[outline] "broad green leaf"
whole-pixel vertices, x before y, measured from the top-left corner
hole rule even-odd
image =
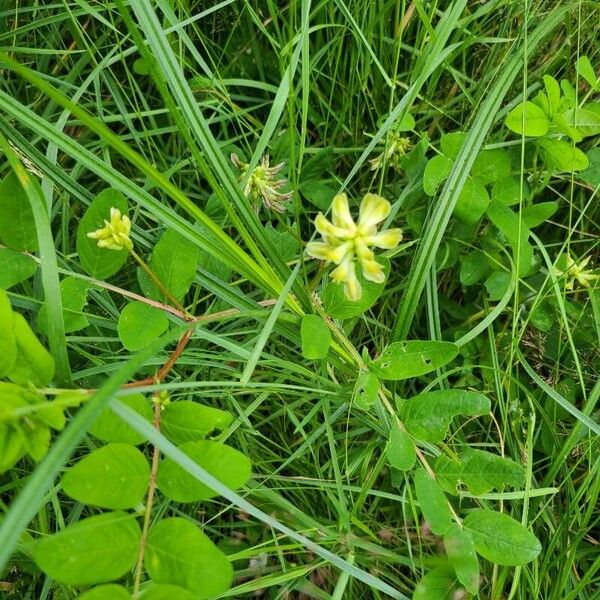
[[[377,401],[379,388],[379,381],[375,375],[368,371],[361,370],[354,385],[352,400],[356,407],[365,410],[367,410],[373,406]]]
[[[521,183],[512,177],[508,177],[497,181],[493,184],[491,196],[493,201],[509,206],[516,204],[519,202],[521,195]]]
[[[473,285],[482,279],[487,274],[489,267],[488,261],[486,256],[481,250],[475,250],[461,258],[461,266],[459,276],[461,283],[465,286],[469,286]]]
[[[167,405],[161,413],[161,431],[171,442],[177,445],[192,441],[198,441],[203,439],[213,432],[226,429],[234,418],[229,412],[196,403],[192,401],[180,400]]]
[[[550,120],[548,115],[537,105],[530,101],[526,101],[516,106],[507,116],[505,122],[506,126],[513,132],[530,137],[538,137],[546,135],[550,127]]]
[[[44,423],[38,419],[27,419],[20,427],[23,437],[23,441],[24,447],[27,453],[34,461],[39,462],[46,454],[50,445],[51,435],[49,427]]]
[[[388,441],[386,447],[386,454],[389,464],[393,467],[402,471],[406,471],[410,469],[414,466],[416,459],[416,452],[415,445],[409,434],[400,428],[396,422],[392,422]]]
[[[447,499],[440,485],[423,469],[420,468],[415,471],[414,477],[415,491],[424,518],[433,533],[437,535],[445,535],[453,527],[454,523]]]
[[[61,281],[60,286],[65,333],[71,333],[82,329],[88,326],[89,322],[86,316],[82,313],[83,309],[87,302],[87,294],[91,286],[87,281],[72,277],[66,277]],[[47,335],[48,334],[47,309],[46,303],[44,303],[39,312],[37,318],[37,326],[40,331]]]
[[[197,600],[198,596],[182,587],[169,584],[160,584],[158,585],[154,585],[143,592],[138,600]]]
[[[442,151],[445,156],[451,159],[455,159],[459,152],[459,151],[465,140],[467,135],[465,132],[458,131],[441,136],[440,145]]]
[[[141,534],[136,518],[122,511],[115,511],[83,519],[57,533],[40,540],[33,549],[33,557],[39,568],[51,578],[63,583],[80,586],[112,581],[120,578],[130,571],[137,559]]]
[[[36,261],[31,257],[9,248],[0,248],[0,288],[4,289],[8,289],[32,277],[36,271],[37,267]]]
[[[144,437],[127,424],[107,407],[100,416],[90,428],[89,433],[101,440],[107,442],[117,442],[138,445],[146,441]],[[147,420],[151,422],[153,417],[151,407],[149,401],[141,394],[135,394],[120,398],[121,402],[139,414]]]
[[[300,245],[297,239],[287,231],[279,231],[269,224],[265,228],[265,232],[267,236],[271,241],[279,256],[285,261],[290,261],[297,257],[300,249]]]
[[[148,488],[150,473],[148,462],[142,453],[132,445],[120,443],[111,443],[92,452],[80,460],[66,471],[62,479],[63,490],[70,497],[82,503],[109,509],[120,509],[135,508],[143,499]]]
[[[480,576],[479,564],[475,549],[473,538],[469,532],[454,525],[444,536],[444,545],[448,558],[454,569],[457,579],[465,588],[470,593],[474,595],[478,593]]]
[[[498,301],[502,299],[509,288],[511,283],[511,274],[505,271],[493,271],[489,276],[484,283],[484,285],[489,295],[489,299],[493,301]]]
[[[455,576],[451,569],[446,567],[439,567],[427,573],[417,584],[413,593],[412,600],[454,600],[458,597],[457,581]]]
[[[546,161],[548,165],[562,171],[572,172],[585,170],[589,164],[588,158],[583,152],[566,141],[554,139],[542,139],[537,142],[543,152]]]
[[[0,182],[0,240],[9,248],[19,251],[34,251],[38,249],[38,241],[34,217],[28,196],[15,173],[11,170],[9,174]],[[31,178],[31,184],[39,188],[38,180]]]
[[[519,216],[509,207],[495,201],[490,203],[487,209],[487,215],[493,223],[507,239],[511,246],[514,260],[519,259],[518,270],[520,276],[524,276],[530,273],[532,267],[533,255],[533,248],[529,242],[529,237],[530,233],[525,224],[523,218],[519,219]]]
[[[591,87],[596,90],[600,88],[600,84],[593,67],[588,57],[584,55],[585,56],[580,56],[576,63],[577,72],[580,76],[584,78]]]
[[[579,108],[577,109],[571,109],[564,113],[564,118],[569,126],[577,129],[581,133],[582,137],[587,137],[596,135],[600,133],[600,115],[591,110],[587,110],[584,108]]]
[[[436,193],[441,183],[449,176],[453,163],[451,159],[442,155],[436,155],[428,161],[423,174],[423,188],[426,194],[433,197]]]
[[[115,274],[126,262],[128,255],[128,251],[124,249],[119,251],[101,248],[97,245],[97,240],[89,238],[87,234],[105,226],[105,221],[110,220],[110,208],[118,208],[122,214],[127,214],[128,208],[126,199],[120,191],[109,188],[99,192],[85,212],[78,226],[76,240],[76,248],[83,269],[94,278],[103,280]]]
[[[401,419],[409,433],[418,439],[431,442],[442,442],[453,418],[460,415],[477,416],[488,414],[491,408],[490,401],[487,397],[479,393],[458,389],[450,389],[427,392],[404,401],[400,401],[398,405]]]
[[[586,154],[589,161],[589,167],[578,175],[578,178],[596,187],[600,185],[600,148],[593,148]]]
[[[543,78],[550,114],[553,115],[557,112],[561,104],[561,95],[560,86],[556,79],[549,75],[544,75]]]
[[[77,600],[131,600],[131,594],[123,586],[115,584],[108,584],[93,588],[78,596]]]
[[[36,336],[23,316],[19,313],[13,313],[13,329],[17,345],[17,358],[12,368],[7,375],[12,382],[25,386],[32,384],[37,387],[46,387],[54,377],[55,367],[54,359]]]
[[[10,301],[5,291],[0,287],[0,378],[6,377],[13,369],[17,361],[18,349],[16,337],[14,330],[14,315]]]
[[[368,367],[378,378],[386,380],[401,380],[420,376],[435,370],[452,361],[458,355],[458,347],[451,342],[433,341],[416,341],[395,342],[386,347],[379,357],[369,363]]]
[[[456,460],[440,454],[435,463],[435,470],[439,480],[447,490],[456,493],[457,486],[461,481],[466,485],[470,493],[477,495],[485,494],[494,489],[502,491],[505,485],[519,487],[524,484],[525,475],[524,468],[514,461],[489,452],[476,449],[466,448]]]
[[[0,474],[11,468],[14,464],[24,456],[26,452],[24,445],[23,434],[15,427],[5,424],[0,424]]]
[[[555,213],[558,208],[558,202],[542,202],[526,207],[524,207],[521,213],[522,221],[527,228],[530,229],[535,227],[545,222]]]
[[[453,215],[464,223],[471,224],[475,224],[484,214],[489,204],[489,195],[485,187],[479,180],[469,177],[466,181],[460,193],[454,209]]]
[[[333,318],[338,319],[347,319],[358,316],[370,308],[377,300],[383,291],[385,287],[386,282],[380,283],[375,283],[367,280],[363,277],[361,269],[357,267],[357,275],[362,287],[362,297],[357,301],[352,301],[347,299],[344,294],[343,285],[329,281],[325,287],[322,298],[327,314]],[[387,280],[390,268],[390,263],[388,259],[379,255],[376,259],[382,266]]]
[[[319,180],[313,179],[302,180],[300,187],[300,192],[315,206],[324,212],[329,208],[332,199],[336,193],[336,188]]]
[[[541,545],[537,538],[520,523],[508,515],[487,509],[476,509],[467,515],[464,521],[464,526],[472,535],[477,552],[486,559],[496,564],[510,566],[517,566],[525,564],[535,559],[541,551]]]
[[[179,446],[180,450],[187,454],[195,462],[229,488],[234,490],[242,486],[251,476],[251,463],[248,457],[234,448],[215,441],[201,440],[203,441],[188,442]],[[192,502],[210,499],[219,494],[190,475],[171,459],[165,458],[160,464],[158,471],[157,484],[161,492],[170,499],[179,502]]]
[[[168,229],[163,234],[154,248],[148,265],[161,283],[179,302],[183,300],[195,278],[198,256],[196,247],[186,238],[174,230]],[[159,301],[168,303],[168,299],[156,286],[142,269],[138,271],[140,284],[146,296]]]
[[[487,185],[506,178],[511,175],[511,164],[510,157],[507,151],[500,148],[481,151],[477,156],[472,167],[471,175],[481,183]]]
[[[176,517],[161,520],[150,529],[144,563],[149,577],[158,584],[171,584],[185,588],[193,593],[196,600],[200,600],[220,595],[231,587],[233,576],[233,569],[226,557],[191,520]]]
[[[119,317],[118,326],[118,331],[119,337],[124,347],[130,351],[137,351],[147,346],[165,332],[168,327],[168,320],[164,312],[157,308],[142,302],[135,301],[127,304],[122,311]]]
[[[312,314],[307,314],[302,317],[301,324],[301,333],[302,353],[303,357],[309,360],[321,359],[327,356],[331,340],[331,333],[326,323],[320,316]]]
[[[411,113],[406,112],[400,120],[398,124],[393,127],[396,131],[407,131],[415,129],[415,122],[414,118]]]

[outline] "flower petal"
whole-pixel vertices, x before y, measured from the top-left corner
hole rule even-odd
[[[352,269],[351,275],[346,281],[344,288],[344,293],[347,298],[352,301],[356,301],[360,299],[362,295],[362,288],[360,283],[357,277],[354,269]]]
[[[309,242],[306,246],[306,253],[310,256],[317,259],[322,260],[330,260],[329,256],[334,247],[326,243],[320,242]]]
[[[391,249],[396,247],[402,239],[402,230],[397,228],[395,229],[390,229],[364,238],[366,243],[382,249]]]
[[[322,235],[324,238],[332,236],[338,238],[342,237],[348,234],[345,229],[338,227],[333,224],[320,212],[315,219],[315,227],[318,233]]]
[[[360,206],[359,219],[358,223],[360,227],[367,229],[372,227],[386,218],[390,211],[391,207],[390,203],[382,197],[375,194],[367,193],[363,198]]]
[[[377,261],[373,260],[362,260],[361,263],[362,271],[363,275],[366,279],[375,283],[383,283],[385,280],[385,274],[381,265]]]
[[[343,193],[334,197],[332,203],[332,218],[334,225],[340,228],[348,229],[354,232],[356,228],[356,225],[350,213],[347,195]]]
[[[330,274],[330,278],[337,283],[344,283],[350,278],[355,277],[355,265],[353,260],[351,256],[347,256],[341,262],[338,267],[332,270]]]

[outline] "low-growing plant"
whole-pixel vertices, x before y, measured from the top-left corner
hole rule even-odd
[[[6,159],[0,184],[0,562],[4,589],[17,597],[93,600],[196,600],[228,597],[449,599],[589,598],[600,567],[593,553],[597,481],[599,300],[595,234],[588,232],[599,184],[600,84],[590,58],[582,54],[560,82],[544,68],[518,92],[514,84],[523,62],[572,15],[572,5],[554,7],[537,20],[500,1],[469,8],[465,0],[448,3],[383,3],[381,7],[304,1],[286,6],[289,22],[273,4],[220,2],[196,15],[190,3],[119,1],[107,8],[77,3],[77,11],[98,23],[72,26],[84,46],[91,26],[107,54],[99,62],[91,46],[71,74],[0,52],[5,88],[0,91],[0,146]],[[515,43],[490,74],[470,66],[486,85],[456,71],[456,56],[467,57],[492,8],[524,17],[526,32],[495,24],[486,44]],[[432,111],[429,98],[448,76],[453,83],[442,111]],[[226,14],[234,24],[215,21],[214,39],[196,29],[195,20]],[[369,37],[385,22],[376,12],[395,18],[392,37],[382,34],[378,53]],[[408,43],[414,51],[405,85],[397,70]],[[474,117],[467,119],[451,98],[461,89]],[[347,55],[339,18],[354,41],[352,57]],[[339,98],[338,77],[359,94]],[[276,61],[267,65],[264,42],[276,50]],[[194,41],[194,34],[206,44],[208,63]],[[33,19],[19,35],[41,26]],[[47,21],[60,23],[71,8]],[[93,83],[97,103],[87,101]]]

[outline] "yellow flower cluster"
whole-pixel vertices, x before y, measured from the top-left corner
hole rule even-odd
[[[306,252],[314,258],[333,262],[338,266],[329,274],[333,281],[344,284],[344,292],[347,298],[354,301],[359,300],[363,292],[356,271],[357,262],[361,267],[363,276],[369,281],[380,283],[384,282],[385,276],[382,266],[376,261],[372,246],[384,249],[390,249],[396,247],[402,239],[402,230],[392,229],[377,233],[377,225],[387,217],[391,207],[389,202],[380,196],[369,193],[365,195],[360,205],[358,222],[355,222],[350,212],[347,195],[343,193],[334,197],[332,204],[332,223],[320,212],[316,218],[315,223],[316,230],[322,236],[323,242],[308,242]]]
[[[554,273],[558,278],[565,277],[566,281],[565,286],[567,290],[573,290],[576,281],[583,287],[588,287],[594,281],[600,277],[600,275],[596,274],[591,269],[585,270],[590,260],[589,256],[578,262],[573,259],[570,254],[566,254],[561,265],[565,268],[553,267]]]
[[[98,240],[97,244],[100,248],[104,248],[119,251],[125,249],[130,250],[134,247],[129,236],[131,227],[131,221],[126,215],[122,215],[119,209],[112,207],[110,210],[110,221],[104,220],[105,226],[87,234],[89,238]]]

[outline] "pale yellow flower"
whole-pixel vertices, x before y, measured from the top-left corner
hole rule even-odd
[[[334,197],[332,204],[332,223],[320,212],[315,219],[316,230],[322,236],[323,242],[308,242],[306,252],[314,258],[333,262],[338,266],[329,274],[333,281],[344,284],[344,292],[347,298],[354,301],[360,299],[362,291],[356,272],[357,262],[361,267],[363,276],[368,280],[377,283],[383,283],[385,276],[382,266],[376,261],[372,246],[384,249],[390,249],[396,247],[403,237],[400,229],[392,229],[377,233],[377,225],[387,217],[391,208],[390,203],[380,196],[368,193],[364,197],[360,205],[358,222],[355,222],[350,212],[347,195],[343,193]]]
[[[591,283],[600,277],[600,275],[594,273],[592,269],[585,270],[590,260],[589,256],[579,261],[575,261],[568,253],[558,261],[560,266],[554,265],[553,270],[556,277],[560,278],[565,277],[565,287],[569,290],[573,290],[576,281],[582,286],[587,288]]]
[[[110,221],[104,220],[105,226],[87,234],[89,238],[98,240],[97,245],[102,248],[119,251],[124,249],[131,250],[133,246],[132,242],[129,236],[131,227],[131,221],[126,215],[122,215],[119,209],[114,207],[110,209]]]
[[[284,162],[270,167],[270,159],[268,155],[264,155],[260,162],[247,178],[243,191],[245,196],[250,199],[256,212],[260,211],[260,206],[261,202],[267,208],[281,213],[285,212],[285,202],[289,201],[292,196],[293,192],[282,192],[279,190],[287,184],[287,179],[277,177],[284,166]],[[230,157],[234,165],[239,168],[242,174],[239,180],[243,179],[248,170],[249,164],[242,162],[236,154],[232,153]]]
[[[391,134],[389,138],[384,152],[369,161],[370,166],[370,170],[377,170],[382,167],[384,161],[398,172],[402,170],[402,160],[405,155],[411,148],[412,144],[409,138],[402,136],[401,132],[396,131]]]

